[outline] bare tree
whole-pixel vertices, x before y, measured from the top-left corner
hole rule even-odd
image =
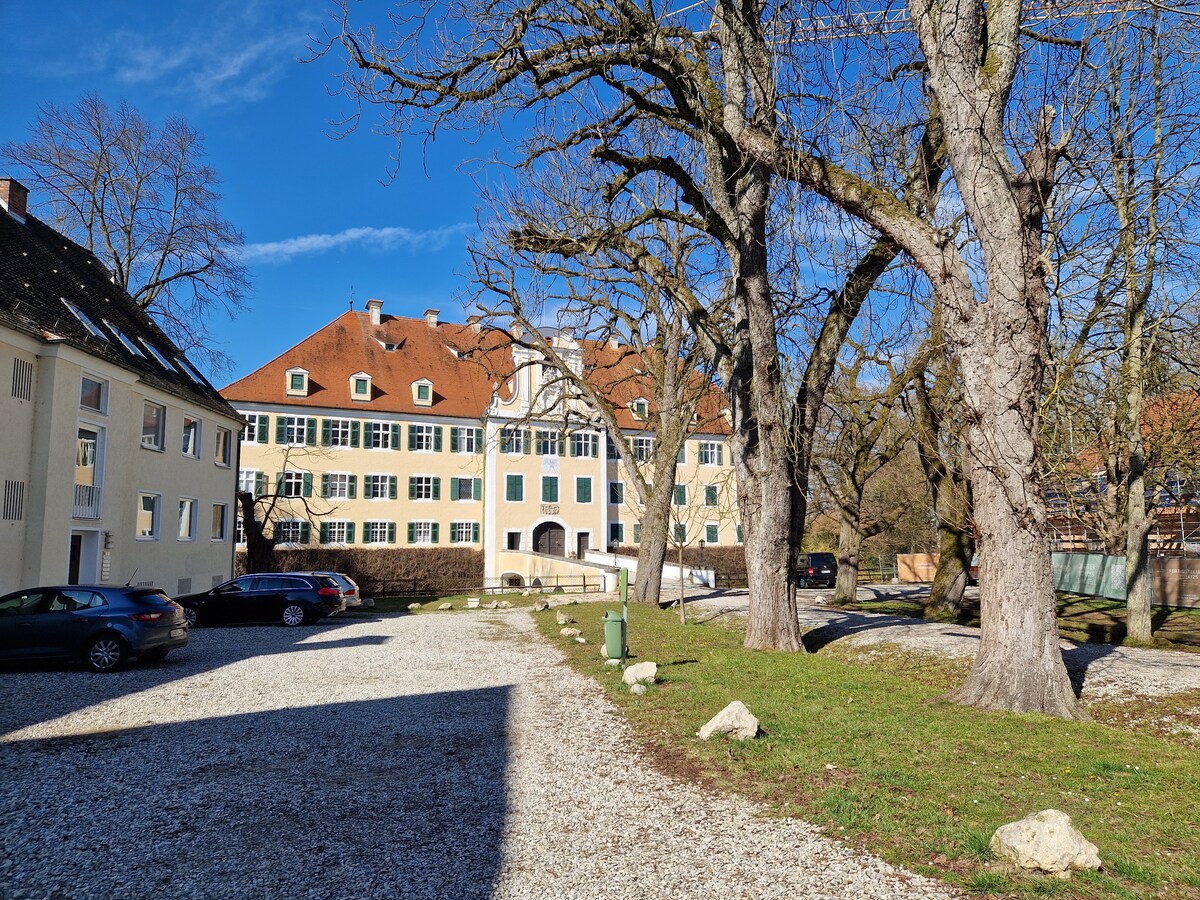
[[[51,223],[83,244],[112,270],[113,279],[153,316],[173,341],[210,370],[221,371],[229,363],[216,348],[208,325],[214,316],[233,314],[241,306],[250,280],[240,256],[244,235],[219,213],[218,175],[206,163],[203,137],[182,118],[172,117],[158,127],[125,102],[112,109],[95,93],[85,95],[73,106],[43,105],[27,139],[4,145],[2,155],[48,199]]]

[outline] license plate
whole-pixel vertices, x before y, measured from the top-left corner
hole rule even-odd
[[[187,633],[187,629],[184,627],[180,627],[178,628],[172,628],[170,632],[170,636],[172,638],[185,636]]]

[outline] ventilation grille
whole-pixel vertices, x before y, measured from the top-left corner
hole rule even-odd
[[[151,588],[156,586],[156,582],[152,580],[148,580],[135,583],[140,587],[146,587]]]
[[[216,587],[221,584],[222,584],[225,579],[220,575],[213,575],[211,581],[211,587]]]
[[[186,578],[180,578],[178,581],[177,594],[185,594],[191,592],[192,588],[192,579],[188,577]]]
[[[17,358],[13,364],[12,387],[12,396],[18,399],[31,400],[34,367],[32,362]]]
[[[20,481],[5,480],[4,484],[3,507],[3,518],[10,521],[23,520],[23,507],[25,483]]]

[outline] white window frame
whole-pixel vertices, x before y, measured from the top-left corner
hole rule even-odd
[[[303,498],[304,482],[304,477],[306,473],[300,470],[285,470],[279,486],[279,492],[282,497],[295,499],[294,498]],[[291,492],[294,486],[295,493]]]
[[[243,427],[241,438],[242,443],[247,444],[258,444],[257,438],[260,421],[260,417],[266,417],[268,426],[268,434],[269,436],[270,416],[264,413],[245,413],[243,416],[245,423]]]
[[[289,396],[307,396],[309,392],[309,372],[303,368],[297,367],[289,368],[285,373],[286,380],[285,387],[285,393]],[[293,386],[293,378],[297,375],[301,377],[301,387],[297,388]]]
[[[352,430],[351,421],[349,418],[333,418],[329,420],[330,424],[330,434],[329,447],[350,447]]]
[[[451,521],[449,530],[451,543],[474,543],[474,528],[476,523],[472,521]]]
[[[419,474],[415,474],[410,477],[410,483],[412,486],[412,496],[410,499],[414,502],[433,502],[434,498],[433,494],[435,481],[437,480],[437,476]]]
[[[284,446],[296,447],[307,446],[308,423],[312,417],[307,416],[285,415]],[[296,439],[297,434],[299,439]]]
[[[92,414],[107,415],[109,388],[108,380],[84,372],[81,376],[80,387],[80,408]],[[90,382],[99,386],[99,405],[95,407],[86,405],[83,399],[83,387],[85,382]]]
[[[422,545],[433,546],[433,529],[436,523],[432,520],[415,520],[407,524],[412,525],[412,532],[413,538],[411,542],[412,546]]]
[[[458,485],[457,491],[458,495],[457,502],[478,502],[483,498],[474,496],[474,485],[475,479],[471,477],[454,476],[452,480],[457,481]],[[464,496],[463,484],[466,484],[468,496]]]
[[[524,544],[524,531],[520,529],[506,529],[505,533],[504,550],[511,550],[520,551]],[[513,535],[517,538],[515,549],[511,546]]]
[[[248,469],[240,469],[238,479],[238,492],[246,492],[256,496],[257,477],[262,474],[262,470]]]
[[[594,432],[576,432],[571,435],[572,447],[572,455],[579,458],[599,458],[599,435]]]
[[[324,523],[327,539],[326,545],[347,545],[347,541],[348,527],[353,523],[349,520],[328,520]],[[341,532],[340,537],[334,537],[333,530],[338,527]]]
[[[226,543],[228,539],[228,526],[229,504],[216,502],[212,504],[212,515],[211,524],[217,524],[217,518],[218,510],[220,510],[220,526],[219,533],[215,534],[210,533],[210,542]]]
[[[185,415],[182,417],[181,440],[181,452],[183,456],[193,459],[199,459],[201,455],[202,427],[202,420],[197,417]],[[189,429],[194,433],[190,443],[188,439]]]
[[[216,439],[214,443],[214,464],[220,467],[229,468],[232,464],[233,451],[232,430],[228,428],[216,426]]]
[[[718,460],[720,452],[720,442],[712,441],[701,441],[698,459],[700,465],[704,465],[715,466],[719,464]]]
[[[553,430],[537,429],[534,434],[535,453],[539,456],[560,456],[559,448],[562,439],[561,432]]]
[[[141,441],[140,446],[149,450],[160,452],[164,451],[166,424],[166,406],[146,400],[143,405],[143,415]],[[147,443],[146,418],[146,411],[151,408],[158,410],[159,414],[156,433],[152,436],[154,443]]]
[[[178,508],[177,533],[177,540],[184,542],[194,542],[196,538],[198,498],[180,497]],[[185,518],[185,503],[186,505],[187,513]],[[187,529],[186,534],[184,527],[186,522]]]
[[[327,499],[349,499],[350,480],[353,473],[343,472],[326,472],[328,492]],[[335,479],[339,479],[340,483],[339,490],[335,492]]]
[[[135,517],[135,536],[137,541],[157,541],[160,537],[161,525],[162,497],[161,493],[148,491],[139,491],[137,513]],[[149,511],[151,515],[150,533],[143,533],[139,525],[139,521],[143,512],[147,511],[144,505],[144,498],[153,498],[153,508]]]
[[[413,452],[433,452],[435,448],[435,432],[436,426],[427,424],[411,424],[413,439]]]
[[[634,458],[638,462],[646,462],[653,459],[655,446],[655,438],[650,436],[635,436],[632,440],[631,448]]]
[[[394,523],[390,520],[369,520],[363,523],[363,542],[371,544],[388,544],[388,539],[389,525]],[[380,537],[375,535],[375,529],[380,529]]]
[[[372,378],[368,373],[360,372],[350,376],[349,381],[350,393],[352,400],[364,401],[370,401],[372,394]],[[358,391],[357,386],[359,381],[365,382],[365,391]]]
[[[277,545],[300,545],[303,533],[302,528],[305,520],[299,519],[282,519],[275,522],[275,537]],[[295,529],[294,537],[285,537],[284,532],[285,529],[290,529],[293,525]]]
[[[477,452],[476,442],[477,432],[476,427],[464,426],[456,426],[458,429],[458,448],[457,453],[468,453],[473,454]]]
[[[365,438],[363,445],[365,449],[380,450],[389,450],[393,449],[391,442],[392,430],[392,423],[379,421],[364,421]]]
[[[385,473],[369,473],[363,477],[363,495],[364,499],[373,500],[390,500],[390,475]],[[374,492],[376,485],[382,485],[382,493],[377,493]]]
[[[515,427],[501,427],[500,432],[500,453],[515,456],[524,454],[525,433],[526,429]]]

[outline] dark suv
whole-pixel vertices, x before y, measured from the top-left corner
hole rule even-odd
[[[801,565],[798,575],[798,583],[800,588],[821,587],[835,587],[838,567],[835,555],[831,553],[809,553],[801,555]]]
[[[234,623],[278,621],[287,626],[296,626],[341,612],[345,607],[343,592],[335,580],[325,575],[297,573],[270,573],[241,576],[204,592],[177,597],[176,601],[183,609],[189,625],[204,625]]]

